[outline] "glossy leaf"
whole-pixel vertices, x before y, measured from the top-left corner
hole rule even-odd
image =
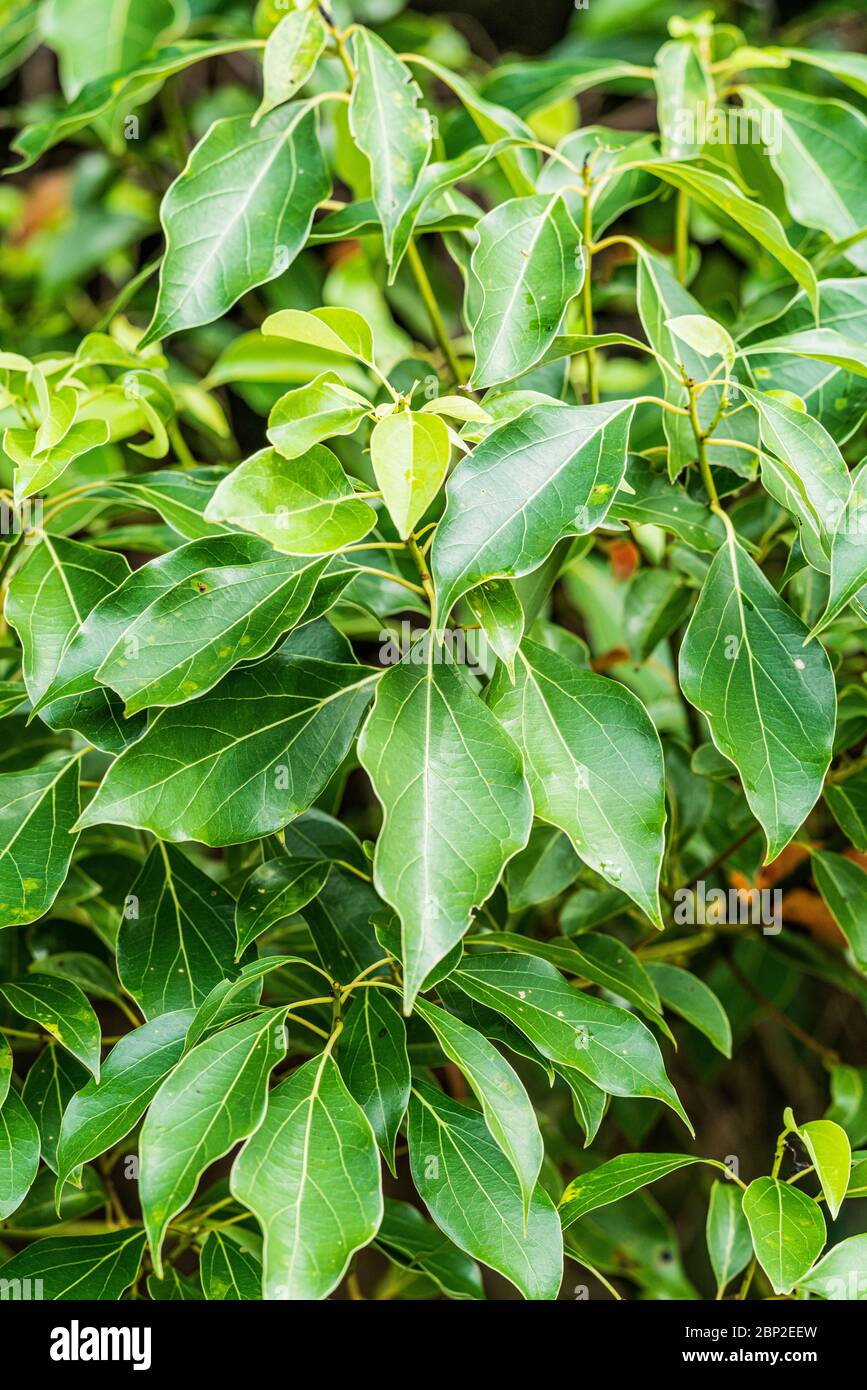
[[[101,1031],[99,1021],[91,1005],[79,987],[70,981],[43,974],[31,974],[14,980],[0,983],[0,992],[11,1006],[25,1018],[34,1021],[87,1068],[98,1082],[100,1069]]]
[[[395,1146],[399,1127],[404,1117],[410,1094],[410,1065],[407,1051],[406,1026],[394,1002],[384,989],[371,987],[359,990],[341,1035],[337,1057],[339,1070],[349,1092],[367,1116],[381,1150],[393,1173],[395,1169]]]
[[[825,1222],[821,1211],[813,1199],[797,1188],[770,1177],[762,1177],[751,1182],[743,1198],[743,1210],[749,1225],[756,1256],[776,1293],[788,1293],[810,1268],[824,1246],[826,1235]]]
[[[732,1182],[718,1180],[712,1185],[706,1224],[706,1241],[719,1296],[733,1279],[746,1268],[753,1251],[750,1229],[743,1211],[743,1191]]]

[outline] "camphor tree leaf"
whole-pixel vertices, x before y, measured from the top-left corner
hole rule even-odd
[[[232,1237],[231,1231],[214,1230],[209,1231],[202,1246],[200,1272],[205,1299],[217,1301],[259,1300],[261,1296],[262,1274],[261,1262],[248,1250],[237,1243]]]
[[[852,479],[849,497],[839,516],[831,541],[830,568],[831,576],[830,591],[825,611],[810,636],[822,630],[839,615],[867,584],[867,547],[863,541],[867,531],[867,467],[861,465]]]
[[[126,899],[117,942],[118,971],[124,986],[149,1019],[199,1004],[215,984],[231,973],[235,954],[234,903],[223,886],[214,882],[176,847],[159,842],[152,849]]]
[[[411,1081],[405,1023],[393,1001],[384,989],[372,986],[358,991],[339,1041],[336,1062],[348,1090],[368,1118],[379,1146],[391,1170],[395,1172],[395,1145],[399,1127],[404,1117],[409,1098]]]
[[[23,674],[28,693],[35,706],[52,682],[69,641],[93,607],[119,585],[131,573],[124,557],[67,538],[44,533],[10,583],[4,616],[19,634],[24,651]]]
[[[502,673],[495,674],[489,694],[490,707],[521,748],[537,817],[566,831],[578,855],[607,881],[631,896],[656,925],[662,926],[658,893],[666,814],[662,752],[657,733],[639,700],[621,684],[577,667],[566,658],[528,640],[518,654],[514,687]]]
[[[477,1002],[500,1013],[526,1035],[542,1055],[556,1063],[577,1069],[598,1087],[614,1095],[654,1097],[666,1103],[690,1128],[686,1115],[666,1075],[656,1039],[634,1015],[571,988],[556,968],[545,961],[498,951],[466,959],[450,977],[450,982]]]
[[[634,409],[632,401],[617,401],[598,406],[535,405],[493,431],[454,471],[448,483],[446,512],[436,531],[432,554],[432,568],[437,590],[440,623],[444,624],[452,606],[463,593],[490,579],[523,576],[542,564],[561,538],[588,533],[603,522],[625,472],[628,433]]]
[[[11,1006],[25,1018],[33,1020],[86,1067],[98,1082],[100,1069],[101,1032],[99,1021],[91,1005],[79,987],[71,981],[42,974],[33,973],[19,979],[0,983],[0,992]]]
[[[40,449],[39,434],[27,429],[10,428],[5,431],[3,438],[3,448],[15,465],[14,488],[14,500],[19,502],[43,490],[59,478],[76,459],[106,443],[109,437],[109,428],[104,420],[93,419],[75,421],[56,444]]]
[[[479,1102],[489,1131],[509,1161],[520,1183],[526,1220],[529,1212],[544,1154],[542,1139],[531,1103],[522,1082],[510,1065],[484,1035],[444,1010],[424,999],[417,999],[415,1010],[433,1031],[446,1056],[462,1071]]]
[[[280,637],[297,624],[305,613],[325,564],[278,556],[249,565],[205,569],[157,597],[144,613],[127,627],[96,671],[96,680],[113,688],[125,702],[126,717],[148,707],[176,705],[207,692],[240,660],[249,661],[268,653]]]
[[[317,7],[309,6],[295,9],[281,19],[268,37],[263,58],[263,97],[252,122],[254,126],[274,108],[291,99],[310,77],[327,42],[327,27]]]
[[[706,1239],[710,1261],[717,1284],[717,1297],[721,1296],[728,1283],[744,1270],[754,1252],[749,1226],[743,1212],[743,1191],[730,1180],[718,1181],[712,1185],[706,1224]]]
[[[42,1297],[48,1301],[82,1300],[117,1301],[136,1279],[145,1245],[145,1232],[139,1227],[126,1227],[117,1231],[96,1235],[51,1237],[37,1241],[11,1258],[3,1267],[3,1278],[14,1288],[14,1281],[31,1281],[31,1286],[41,1280]]]
[[[63,1114],[74,1094],[90,1080],[86,1069],[62,1048],[49,1043],[32,1064],[26,1076],[21,1096],[39,1131],[41,1156],[48,1167],[56,1172],[58,1142]]]
[[[816,850],[811,854],[814,878],[824,901],[846,939],[855,958],[862,970],[867,970],[867,915],[867,871],[857,862],[837,853]]]
[[[827,1233],[824,1218],[816,1202],[798,1188],[772,1177],[761,1177],[751,1182],[743,1198],[743,1210],[749,1226],[756,1255],[776,1294],[789,1293],[808,1271],[824,1246]]]
[[[867,1235],[853,1235],[834,1246],[797,1282],[798,1290],[832,1301],[867,1300]]]
[[[154,318],[139,347],[183,329],[210,322],[222,315],[247,291],[282,274],[305,244],[317,205],[330,194],[330,182],[319,145],[317,110],[307,102],[282,105],[253,127],[246,117],[228,117],[215,122],[193,151],[185,169],[172,186],[161,208],[167,243]]]
[[[307,312],[293,309],[281,310],[267,317],[262,326],[263,335],[278,337],[322,351],[356,358],[362,362],[371,363],[374,355],[373,333],[364,316],[350,308],[324,307]]]
[[[560,191],[509,200],[485,215],[477,225],[478,240],[471,258],[468,300],[476,362],[471,385],[480,389],[516,378],[539,361],[556,336],[569,303],[581,290],[584,274],[581,237]]]
[[[704,1160],[689,1155],[653,1153],[620,1155],[582,1174],[571,1182],[565,1191],[559,1205],[559,1212],[564,1229],[589,1212],[619,1200],[676,1170]]]
[[[380,1224],[383,1208],[379,1160],[372,1126],[346,1086],[329,1049],[296,1069],[289,1078],[271,1091],[264,1120],[237,1157],[230,1176],[233,1195],[253,1212],[263,1229],[263,1297],[267,1300],[322,1299],[338,1285],[354,1252],[371,1242]]]
[[[322,373],[308,384],[286,393],[275,405],[269,417],[268,437],[276,450],[285,458],[292,459],[304,455],[323,439],[352,433],[371,408],[371,404],[364,396],[343,384],[337,374],[331,371]]]
[[[0,1107],[0,1220],[5,1220],[20,1206],[36,1177],[40,1155],[40,1138],[38,1128],[24,1102],[15,1090],[10,1089]]]
[[[0,928],[36,921],[49,909],[66,878],[77,840],[73,831],[80,812],[79,782],[81,753],[55,753],[23,771],[0,773]]]
[[[385,1198],[383,1218],[376,1239],[376,1245],[394,1261],[409,1270],[416,1270],[433,1280],[448,1297],[454,1299],[484,1299],[484,1291],[478,1266],[421,1215],[418,1209],[406,1202]]]
[[[227,676],[211,693],[187,705],[165,710],[151,723],[146,734],[113,763],[80,824],[114,823],[138,826],[171,841],[196,840],[213,846],[242,843],[279,830],[312,803],[345,757],[379,674],[362,666],[294,656],[282,649],[263,662]],[[238,787],[236,794],[227,798],[225,787]]]
[[[139,1189],[146,1231],[157,1275],[162,1276],[162,1246],[169,1221],[189,1203],[203,1170],[258,1127],[265,1112],[268,1079],[273,1068],[286,1054],[285,1008],[269,1009],[220,1031],[191,1050],[163,1082],[150,1105],[140,1138],[141,1171]]]
[[[390,668],[379,681],[376,700],[359,741],[359,758],[384,809],[384,825],[377,842],[374,869],[375,888],[401,917],[405,1008],[408,1012],[427,974],[463,936],[474,910],[489,898],[508,859],[528,841],[532,811],[518,749],[449,658],[446,649],[429,641],[425,663],[402,662]]]
[[[401,538],[409,535],[439,490],[447,471],[451,454],[451,444],[447,426],[440,416],[418,411],[401,410],[378,421],[371,434],[370,445],[371,460],[378,486],[382,492],[385,504]]]
[[[715,106],[714,82],[703,61],[699,44],[690,39],[674,39],[663,44],[655,56],[655,82],[657,93],[657,115],[665,158],[676,160],[696,157],[701,153],[702,141],[700,131],[703,117]]]
[[[523,608],[513,585],[507,580],[491,580],[471,590],[467,595],[467,603],[493,652],[505,665],[510,677],[514,677],[515,656],[523,638],[525,619]]]
[[[664,962],[648,962],[648,971],[665,1007],[678,1014],[703,1034],[722,1055],[731,1057],[732,1044],[731,1027],[725,1010],[716,995],[702,980],[688,971]]]
[[[84,6],[69,0],[51,0],[46,7],[43,32],[46,40],[59,57],[64,90],[69,98],[75,97],[84,85],[106,74],[122,72],[136,66],[158,42],[179,27],[178,20],[183,11],[177,0],[126,0],[120,16],[112,12],[112,5],[104,0],[85,0]]]
[[[839,1125],[827,1119],[808,1122],[797,1127],[797,1132],[806,1148],[820,1182],[831,1219],[836,1219],[848,1189],[851,1167],[851,1146],[845,1130]]]
[[[78,1172],[84,1164],[106,1152],[127,1135],[139,1120],[162,1082],[180,1061],[193,1011],[185,1009],[163,1014],[122,1037],[105,1059],[99,1081],[91,1080],[74,1095],[64,1111],[57,1151],[57,1198],[68,1180],[75,1181]]]
[[[322,891],[332,866],[327,859],[304,859],[287,856],[268,860],[257,868],[246,881],[238,897],[235,913],[237,944],[236,956],[240,957],[251,943],[271,926],[299,912]]]
[[[364,501],[357,500],[349,480],[335,455],[322,444],[315,444],[301,457],[287,460],[273,449],[264,449],[240,465],[220,483],[206,510],[208,520],[229,521],[268,540],[277,550],[296,555],[326,555],[361,540],[374,527],[377,513]]]
[[[685,696],[707,717],[715,746],[737,766],[751,810],[762,825],[767,838],[767,863],[775,858],[799,828],[819,796],[831,756],[836,710],[835,682],[826,654],[818,642],[803,645],[808,631],[775,590],[729,529],[726,541],[712,563],[680,651],[680,683]]]
[[[402,222],[411,208],[414,190],[431,153],[432,137],[430,117],[422,103],[422,94],[410,71],[383,40],[366,28],[358,27],[353,35],[351,49],[356,72],[349,110],[349,125],[356,144],[369,161],[374,203],[382,226],[387,260],[391,263]]]
[[[555,1300],[562,1280],[562,1233],[555,1209],[544,1189],[537,1184],[527,1213],[517,1177],[502,1150],[492,1138],[481,1115],[451,1100],[433,1086],[420,1082],[414,1085],[409,1108],[408,1140],[413,1181],[433,1220],[456,1245],[509,1279],[528,1300]]]

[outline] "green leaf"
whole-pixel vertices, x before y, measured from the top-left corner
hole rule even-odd
[[[437,494],[446,475],[451,455],[451,443],[447,426],[440,417],[416,411],[402,410],[379,420],[373,429],[370,440],[371,460],[378,487],[382,492],[384,502],[400,536],[406,539]]]
[[[118,971],[124,986],[148,1018],[198,1005],[216,984],[232,972],[235,953],[234,902],[223,887],[211,879],[173,845],[156,843],[126,897],[117,943]]]
[[[862,1301],[867,1299],[867,1235],[853,1235],[833,1246],[798,1282],[798,1290],[832,1301]]]
[[[539,361],[554,340],[570,302],[581,290],[585,272],[580,233],[572,220],[562,193],[557,192],[514,199],[501,204],[478,221],[478,238],[470,263],[471,279],[468,288],[468,308],[476,362],[471,384],[479,390],[518,377]]]
[[[263,1298],[270,1300],[323,1299],[341,1282],[353,1253],[373,1240],[382,1217],[383,1204],[378,1153],[370,1123],[349,1092],[329,1051],[300,1066],[270,1094],[264,1120],[236,1159],[231,1176],[232,1194],[253,1212],[263,1229]]]
[[[484,1291],[478,1266],[439,1231],[428,1223],[417,1209],[406,1202],[385,1198],[383,1218],[376,1239],[376,1245],[402,1268],[422,1273],[432,1280],[451,1299],[484,1299]]]
[[[274,108],[290,100],[309,79],[327,42],[328,29],[316,6],[297,9],[283,17],[268,37],[263,58],[263,97],[251,124],[255,125]]]
[[[861,1146],[867,1138],[867,1070],[841,1064],[831,1066],[831,1091],[832,1101],[825,1116],[844,1128],[853,1147]]]
[[[332,553],[360,540],[375,526],[376,513],[366,502],[355,499],[354,491],[336,456],[322,444],[315,445],[302,457],[288,460],[272,449],[264,449],[237,467],[218,487],[206,510],[208,520],[226,521],[266,538],[277,550],[296,555],[319,555]]]
[[[648,962],[648,972],[665,1007],[678,1014],[705,1036],[721,1054],[730,1059],[732,1046],[731,1026],[725,1010],[716,995],[701,979],[683,968],[663,963]]]
[[[770,1177],[762,1177],[751,1182],[743,1198],[743,1210],[748,1223],[756,1255],[776,1294],[788,1294],[810,1268],[821,1251],[826,1239],[826,1228],[822,1213],[815,1201],[797,1188]]]
[[[375,703],[359,740],[358,756],[384,809],[384,823],[375,848],[374,879],[378,893],[398,912],[402,923],[402,957],[404,964],[404,1007],[408,1011],[428,973],[464,935],[473,911],[489,898],[508,859],[528,841],[532,810],[517,748],[442,649],[430,642],[426,665],[401,663],[390,668],[380,680]]]
[[[200,1261],[200,1275],[205,1298],[212,1301],[244,1301],[261,1299],[262,1269],[260,1261],[233,1239],[230,1231],[210,1230],[202,1245]]]
[[[554,827],[534,825],[526,848],[511,860],[507,870],[506,885],[511,910],[515,912],[549,901],[557,896],[572,884],[580,871],[581,863],[568,838]]]
[[[579,856],[606,880],[632,897],[655,924],[661,926],[658,886],[664,844],[665,808],[662,752],[657,733],[639,700],[621,684],[578,667],[567,659],[535,643],[525,642],[518,656],[514,687],[500,672],[494,676],[488,702],[496,716],[522,749],[536,816],[565,830]]]
[[[184,9],[173,0],[127,0],[116,10],[112,0],[63,0],[51,0],[44,10],[43,31],[46,41],[59,56],[64,91],[69,99],[74,98],[84,85],[106,74],[122,72],[136,66],[168,32],[179,30],[179,17]]]
[[[743,1212],[743,1191],[729,1180],[714,1181],[711,1191],[706,1224],[706,1240],[711,1264],[717,1284],[717,1298],[721,1297],[726,1287],[748,1264],[753,1251],[750,1229]]]
[[[513,585],[507,580],[492,580],[471,590],[467,595],[467,602],[473,615],[480,625],[486,639],[494,653],[503,663],[513,679],[515,658],[523,637],[525,620],[523,608]]]
[[[819,1179],[831,1219],[836,1219],[848,1189],[851,1166],[851,1148],[847,1134],[838,1124],[826,1119],[809,1122],[798,1127],[797,1132],[804,1143]]]
[[[437,589],[440,622],[444,624],[450,608],[463,593],[490,579],[527,575],[544,561],[561,538],[592,532],[605,518],[625,471],[627,438],[635,405],[625,400],[595,406],[534,405],[495,430],[455,468],[447,487],[447,509],[438,527],[432,551],[432,567]]]
[[[652,980],[637,957],[616,938],[588,931],[577,940],[556,937],[540,941],[505,931],[497,932],[496,944],[499,949],[511,950],[548,961],[560,970],[587,979],[634,1004],[661,1027],[660,1001]]]
[[[29,429],[10,428],[5,431],[3,438],[3,448],[15,465],[14,486],[14,498],[17,503],[47,488],[63,474],[72,462],[107,442],[109,437],[109,428],[104,420],[77,420],[68,430],[60,441],[45,449],[39,449],[39,434]]]
[[[699,46],[696,42],[682,39],[674,39],[663,44],[656,54],[654,79],[657,92],[657,119],[662,138],[663,153],[670,159],[696,158],[701,152],[702,140],[695,138],[700,110],[712,110],[715,104],[714,83],[703,62]]]
[[[736,353],[734,342],[727,330],[713,319],[701,314],[687,314],[665,320],[665,326],[676,339],[686,343],[701,356],[721,358],[728,372],[732,372]]]
[[[262,325],[262,335],[279,337],[317,350],[356,358],[365,363],[372,363],[374,354],[373,334],[365,318],[353,309],[345,308],[323,307],[306,312],[292,309],[281,310],[267,317]]]
[[[167,242],[156,309],[140,348],[171,333],[211,322],[226,312],[245,292],[282,274],[304,247],[316,207],[330,193],[330,182],[319,143],[317,111],[307,102],[288,104],[270,113],[254,129],[246,116],[217,119],[193,151],[183,172],[170,188],[160,209]]]
[[[515,1071],[483,1034],[426,1000],[418,998],[414,1009],[433,1031],[445,1054],[463,1073],[480,1104],[488,1130],[511,1164],[520,1184],[526,1221],[529,1214],[544,1155],[543,1142],[532,1105],[524,1087]]]
[[[58,1143],[63,1113],[75,1093],[89,1080],[86,1070],[72,1057],[62,1049],[50,1044],[38,1056],[27,1073],[22,1091],[22,1098],[39,1130],[41,1156],[48,1167],[56,1172]]]
[[[596,1136],[607,1109],[609,1098],[607,1094],[592,1083],[580,1072],[573,1067],[558,1065],[555,1070],[568,1086],[571,1093],[573,1112],[576,1120],[585,1133],[585,1148],[591,1144]]]
[[[96,680],[114,689],[125,702],[125,717],[154,706],[173,706],[206,693],[240,661],[249,661],[269,653],[279,638],[302,620],[325,565],[277,556],[250,565],[206,568],[161,594],[125,629],[96,671]]]
[[[36,1176],[40,1154],[40,1136],[35,1122],[21,1097],[13,1090],[9,1090],[0,1109],[0,1220],[6,1220],[22,1203]],[[4,1281],[6,1276],[4,1265]]]
[[[81,754],[57,753],[24,770],[0,774],[0,927],[13,926],[37,920],[49,909],[66,878],[78,837],[72,833],[80,811],[79,772]]]
[[[409,1108],[408,1137],[412,1175],[417,1190],[436,1224],[456,1245],[509,1279],[528,1300],[554,1300],[562,1281],[562,1233],[553,1204],[541,1185],[535,1188],[527,1215],[518,1180],[498,1144],[493,1140],[481,1115],[455,1102],[433,1087],[420,1082],[413,1090]]]
[[[861,851],[867,850],[867,771],[854,765],[847,775],[847,769],[841,767],[839,778],[833,781],[827,780],[823,793],[825,802],[838,824],[854,847]]]
[[[353,433],[360,422],[371,410],[371,404],[366,398],[342,383],[336,372],[326,371],[309,383],[282,396],[272,410],[269,419],[268,437],[279,454],[288,459],[293,459],[305,454],[323,439]]]
[[[704,1160],[700,1158],[681,1154],[635,1153],[620,1155],[582,1174],[571,1182],[565,1191],[559,1205],[559,1212],[564,1230],[575,1221],[592,1211],[621,1199],[676,1170]]]
[[[811,636],[822,630],[841,613],[850,602],[857,597],[867,582],[867,548],[864,544],[864,536],[867,531],[867,469],[863,466],[856,471],[851,483],[851,492],[834,529],[831,544],[831,583],[827,606],[820,620],[813,629]]]
[[[91,1080],[72,1097],[64,1112],[57,1149],[57,1193],[84,1164],[106,1152],[131,1132],[165,1078],[174,1068],[183,1054],[187,1030],[193,1018],[193,1010],[186,1009],[161,1016],[134,1029],[119,1040],[105,1060],[99,1081]]]
[[[144,736],[113,763],[81,821],[82,826],[109,823],[138,826],[171,841],[196,840],[212,846],[242,843],[279,830],[315,800],[346,755],[379,673],[364,667],[291,655],[283,649],[261,663],[226,676],[212,693],[192,703],[160,712]],[[225,787],[238,788],[227,801]]]
[[[655,650],[682,622],[691,608],[693,594],[676,575],[667,570],[640,569],[629,586],[624,605],[624,629],[631,649],[639,661],[646,661]]]
[[[245,882],[237,901],[235,916],[237,942],[236,957],[240,957],[251,943],[271,927],[299,912],[320,893],[328,877],[331,867],[329,862],[287,856],[267,861],[258,867]]]
[[[222,1030],[190,1051],[162,1083],[150,1106],[140,1137],[141,1167],[139,1193],[156,1274],[162,1278],[162,1246],[169,1222],[191,1200],[202,1172],[260,1125],[265,1112],[269,1074],[286,1053],[285,1008],[270,1009]]]
[[[224,533],[224,528],[204,521],[204,510],[218,482],[224,475],[224,468],[204,466],[178,471],[167,468],[155,473],[147,473],[114,478],[106,487],[105,495],[131,501],[137,506],[157,512],[170,527],[186,540],[197,540]]]
[[[0,982],[0,992],[11,1006],[26,1019],[33,1020],[86,1067],[98,1081],[100,1068],[101,1033],[99,1021],[91,1005],[79,987],[70,981],[37,974],[31,974],[18,980]]]
[[[824,901],[846,939],[861,970],[867,970],[867,871],[858,863],[843,855],[825,851],[812,851],[812,862],[814,878]]]
[[[129,566],[122,556],[105,552],[79,542],[44,534],[10,582],[6,605],[6,618],[19,634],[24,652],[22,667],[28,694],[35,705],[52,683],[67,645],[90,611],[129,575]]]
[[[474,1000],[506,1016],[550,1061],[575,1068],[601,1089],[615,1095],[652,1097],[663,1101],[690,1127],[676,1094],[667,1077],[656,1040],[647,1028],[631,1013],[570,988],[558,971],[546,961],[495,952],[465,959],[449,980]]]
[[[117,1301],[136,1280],[145,1244],[145,1233],[141,1228],[128,1227],[114,1232],[91,1236],[58,1236],[36,1241],[3,1265],[3,1277],[7,1287],[16,1288],[16,1281],[41,1281],[43,1299],[50,1301],[76,1300]]]
[[[766,863],[774,859],[795,834],[819,796],[831,756],[836,712],[835,683],[827,656],[819,643],[804,645],[808,630],[778,595],[764,575],[730,532],[711,566],[680,651],[680,685],[686,698],[707,717],[715,746],[738,767],[750,807],[768,837]]]
[[[352,55],[356,71],[349,110],[349,126],[356,145],[369,160],[373,199],[382,226],[387,260],[391,264],[401,232],[401,225],[410,209],[418,180],[430,156],[432,145],[431,117],[422,104],[423,96],[409,69],[383,40],[368,29],[358,27],[352,37]]]
[[[14,1067],[14,1060],[12,1051],[8,1041],[4,1034],[0,1033],[0,1105],[1,1107],[9,1091]]]
[[[670,482],[663,476],[653,473],[646,461],[633,457],[629,463],[626,479],[634,491],[630,494],[618,493],[610,509],[609,518],[645,525],[659,526],[698,551],[716,552],[724,541],[725,533],[723,524],[717,515],[708,511],[706,506],[689,495],[684,488]]]
[[[411,1084],[405,1024],[385,990],[375,987],[359,989],[340,1038],[337,1060],[341,1075],[349,1092],[367,1116],[379,1146],[391,1170],[395,1174],[395,1147],[398,1130],[406,1112]]]

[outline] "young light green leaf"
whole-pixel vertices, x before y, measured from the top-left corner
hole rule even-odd
[[[578,1070],[597,1086],[614,1095],[652,1097],[663,1101],[691,1128],[682,1107],[666,1075],[656,1040],[647,1028],[631,1013],[571,988],[555,968],[545,961],[498,951],[465,959],[449,980],[474,1000],[504,1015],[550,1060]]]
[[[433,1031],[446,1056],[459,1067],[480,1103],[488,1130],[509,1161],[520,1183],[526,1221],[528,1217],[544,1155],[543,1143],[533,1107],[520,1079],[502,1055],[484,1035],[444,1010],[423,999],[417,999],[415,1010]]]
[[[833,1121],[822,1119],[799,1125],[797,1132],[804,1143],[819,1179],[831,1219],[836,1219],[848,1189],[851,1167],[851,1146],[845,1130]]]
[[[126,990],[136,1000],[147,1018],[154,1019],[161,1015],[198,1005],[216,984],[232,972],[235,953],[234,902],[223,887],[211,879],[173,845],[155,844],[126,898],[117,943],[118,972]]]
[[[621,684],[578,667],[567,659],[535,643],[525,642],[518,655],[515,686],[500,672],[493,679],[489,695],[490,708],[522,749],[537,816],[567,832],[578,855],[607,881],[632,897],[656,925],[661,925],[658,891],[666,815],[662,751],[655,729],[639,700]]]
[[[664,1005],[682,1017],[706,1037],[721,1054],[730,1058],[732,1046],[731,1026],[725,1010],[716,995],[702,980],[685,969],[662,962],[648,962],[648,971]]]
[[[182,1058],[188,1028],[193,1018],[193,1010],[185,1009],[163,1015],[134,1029],[119,1040],[104,1062],[99,1081],[91,1080],[73,1096],[64,1112],[57,1149],[57,1192],[59,1196],[65,1183],[86,1163],[106,1152],[127,1135],[139,1120],[162,1082]]]
[[[268,37],[263,58],[263,97],[252,122],[253,127],[274,108],[290,100],[309,79],[327,42],[328,32],[325,22],[316,6],[295,9],[281,19]]]
[[[305,454],[324,439],[353,433],[360,422],[371,410],[371,403],[364,396],[343,384],[336,372],[328,371],[321,374],[308,384],[287,393],[274,406],[269,417],[267,435],[277,452],[287,459],[293,459]]]
[[[166,335],[220,318],[245,292],[282,274],[304,246],[317,205],[330,193],[330,182],[318,138],[318,113],[309,103],[290,103],[270,113],[254,129],[246,116],[217,119],[193,151],[187,165],[166,196],[160,209],[167,242],[156,309],[140,348]]]
[[[406,1024],[384,989],[369,987],[358,991],[339,1041],[337,1060],[341,1075],[350,1093],[368,1118],[379,1146],[391,1170],[395,1174],[395,1147],[398,1130],[405,1114],[410,1092],[410,1065],[407,1052]]]
[[[439,416],[408,410],[402,410],[379,420],[373,429],[370,440],[371,459],[377,483],[388,511],[400,536],[406,539],[438,492],[447,472],[451,454],[451,445],[448,428]]]
[[[203,1170],[258,1127],[265,1113],[269,1073],[286,1054],[285,1007],[267,1010],[222,1030],[190,1051],[162,1083],[150,1106],[140,1137],[141,1171],[139,1189],[144,1221],[157,1275],[162,1278],[162,1245],[169,1222],[191,1200]]]
[[[35,1179],[39,1164],[40,1152],[40,1138],[38,1128],[24,1102],[15,1090],[9,1090],[0,1109],[0,1220],[6,1220],[21,1204]]]
[[[373,1131],[362,1109],[351,1096],[328,1050],[303,1065],[271,1092],[264,1120],[236,1159],[231,1176],[232,1194],[253,1212],[263,1229],[263,1295],[266,1300],[305,1300],[326,1298],[342,1279],[353,1254],[372,1240],[381,1222],[383,1207],[379,1159]]]
[[[562,1235],[553,1205],[542,1187],[536,1185],[527,1214],[518,1180],[498,1144],[494,1142],[481,1115],[453,1101],[432,1086],[418,1082],[410,1099],[408,1135],[412,1176],[418,1192],[436,1224],[458,1246],[511,1281],[528,1300],[555,1300],[562,1280]]]
[[[322,351],[353,357],[364,363],[372,363],[374,354],[373,334],[367,320],[353,309],[325,307],[308,311],[289,309],[279,311],[267,317],[262,326],[263,335],[281,338]]]
[[[695,158],[701,153],[702,141],[700,134],[701,113],[705,114],[715,106],[715,93],[713,79],[707,70],[698,42],[687,39],[672,39],[661,46],[656,55],[654,80],[657,92],[657,118],[665,157],[674,160]]]
[[[743,1210],[748,1223],[756,1255],[776,1294],[788,1294],[810,1269],[825,1243],[826,1227],[822,1213],[816,1202],[798,1188],[772,1177],[761,1177],[750,1184],[743,1198]]]
[[[753,1253],[752,1239],[749,1226],[743,1212],[743,1190],[729,1180],[714,1181],[711,1191],[706,1224],[706,1240],[711,1264],[717,1284],[717,1298],[722,1297],[726,1286],[746,1267]]]
[[[867,1235],[855,1235],[847,1238],[831,1248],[797,1283],[798,1290],[831,1301],[862,1301],[867,1299]]]
[[[324,445],[316,444],[303,457],[286,460],[273,449],[264,449],[241,464],[220,483],[204,514],[209,520],[226,521],[266,538],[278,551],[296,555],[320,555],[332,553],[360,540],[375,526],[376,512],[364,501],[356,500],[352,485],[335,455]]]
[[[109,823],[135,825],[171,841],[196,840],[213,846],[241,843],[278,831],[315,800],[347,753],[379,673],[357,665],[295,656],[283,649],[264,661],[225,677],[211,694],[189,704],[160,712],[144,736],[113,763],[81,820],[82,826]],[[235,795],[226,799],[226,786],[239,788]]]
[[[447,488],[447,509],[438,527],[432,551],[432,567],[438,595],[440,623],[444,623],[453,604],[463,593],[490,579],[522,576],[541,565],[561,538],[592,532],[604,520],[624,475],[628,435],[634,409],[630,401],[617,401],[597,406],[534,405],[493,431],[453,472]]]
[[[686,343],[696,352],[705,357],[720,357],[724,363],[728,372],[733,370],[736,351],[734,342],[725,327],[707,316],[687,314],[665,320],[665,326],[674,337]]]
[[[558,1207],[564,1230],[575,1221],[592,1211],[617,1201],[678,1169],[704,1161],[700,1158],[682,1154],[634,1153],[620,1155],[582,1174],[571,1182],[564,1192]]]
[[[414,191],[432,150],[431,118],[422,103],[422,94],[409,69],[380,37],[367,28],[358,27],[352,37],[352,55],[356,71],[349,110],[349,127],[355,142],[369,162],[374,203],[382,226],[387,260],[392,261],[401,224],[411,207]]]
[[[15,466],[14,485],[14,499],[16,504],[45,489],[62,476],[71,463],[107,442],[110,429],[104,420],[77,420],[64,434],[61,440],[50,447],[40,451],[38,445],[39,435],[26,428],[11,428],[6,430],[3,437],[3,447]]]
[[[32,973],[13,981],[0,982],[0,992],[11,1006],[25,1018],[33,1020],[86,1067],[98,1081],[100,1068],[101,1033],[99,1021],[91,1005],[80,988],[70,981],[43,974]]]
[[[819,642],[804,647],[807,629],[777,593],[731,531],[711,566],[680,651],[680,685],[687,699],[707,717],[715,746],[738,767],[750,807],[767,834],[767,863],[776,857],[794,835],[819,796],[831,756],[836,713],[836,688],[828,659]]]
[[[499,205],[478,222],[478,239],[470,263],[471,279],[468,289],[468,306],[476,362],[471,385],[480,390],[517,377],[537,363],[554,340],[570,302],[580,291],[585,276],[580,234],[571,217],[561,192],[514,199]]]
[[[378,893],[401,915],[404,971],[404,1006],[407,1012],[428,973],[464,935],[473,911],[489,898],[508,859],[527,842],[532,812],[518,749],[442,649],[430,641],[425,665],[403,662],[390,668],[380,680],[376,700],[359,741],[359,757],[384,808],[385,820],[377,844],[373,876]]]

